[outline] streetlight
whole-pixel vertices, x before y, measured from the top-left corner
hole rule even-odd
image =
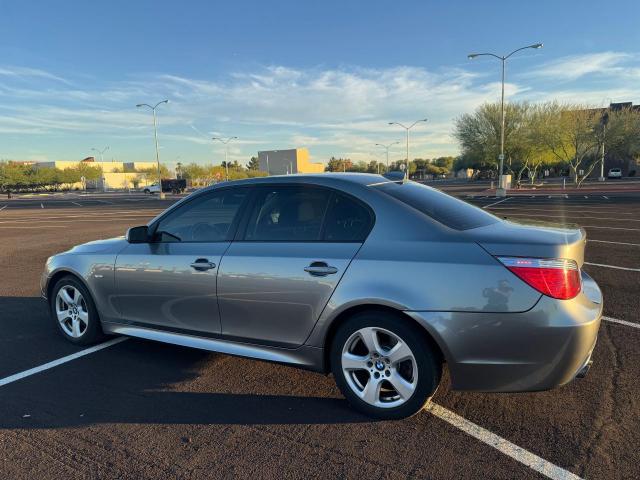
[[[164,100],[159,102],[154,106],[145,103],[143,104],[137,104],[136,107],[146,107],[152,110],[153,114],[154,135],[155,139],[156,158],[157,166],[158,181],[159,191],[159,199],[164,199],[165,197],[164,193],[162,189],[161,176],[159,157],[158,137],[157,132],[157,126],[156,109],[159,105],[164,103],[168,104],[170,100]]]
[[[110,148],[109,146],[105,146],[104,149],[100,150],[96,148],[91,148],[92,151],[95,151],[99,153],[100,154],[101,164],[103,161],[103,154]]]
[[[473,53],[468,55],[468,59],[473,59],[480,56],[490,56],[499,59],[502,63],[502,76],[501,99],[501,148],[499,158],[499,184],[496,192],[496,196],[502,197],[506,196],[506,190],[503,178],[504,156],[504,141],[505,119],[504,105],[505,85],[505,68],[506,60],[514,54],[522,50],[529,49],[538,49],[543,47],[543,43],[537,43],[516,49],[507,55],[502,56],[491,53]]]
[[[398,125],[406,130],[406,168],[405,179],[408,180],[409,178],[409,132],[413,127],[419,123],[423,122],[427,122],[427,118],[421,119],[416,121],[408,127],[400,123],[396,122],[389,122],[389,125]]]
[[[219,141],[225,145],[225,167],[226,181],[230,180],[229,179],[228,166],[228,143],[233,140],[238,138],[237,136],[233,136],[225,139],[226,138],[218,137],[212,137],[212,140],[215,140]]]
[[[377,146],[380,146],[384,148],[386,151],[386,166],[387,172],[389,169],[389,151],[390,147],[396,144],[397,144],[401,143],[398,141],[386,145],[378,143],[374,144]]]

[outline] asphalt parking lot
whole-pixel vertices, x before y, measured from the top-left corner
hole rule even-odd
[[[24,196],[10,200],[0,199],[0,419],[0,478],[250,478],[640,478],[640,191],[517,194],[502,200],[477,190],[460,188],[453,193],[501,217],[579,224],[588,231],[585,270],[600,284],[605,297],[604,316],[592,368],[587,377],[553,391],[531,394],[487,394],[451,392],[446,375],[430,409],[401,422],[376,422],[352,412],[337,390],[332,378],[279,365],[131,339],[111,343],[101,349],[36,373],[28,371],[84,350],[66,343],[57,333],[39,296],[39,277],[47,256],[83,242],[123,234],[127,227],[143,224],[176,200],[174,196],[162,201],[150,196],[117,194]]]

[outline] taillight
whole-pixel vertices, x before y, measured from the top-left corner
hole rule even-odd
[[[564,300],[574,298],[581,290],[581,277],[579,269],[575,261],[566,259],[546,259],[530,258],[508,257],[498,257],[498,259],[504,266],[529,285],[545,295],[558,299]]]

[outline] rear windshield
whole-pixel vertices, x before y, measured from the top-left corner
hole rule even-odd
[[[465,230],[496,223],[499,219],[485,211],[437,190],[415,182],[410,181],[405,183],[388,182],[376,185],[374,187],[412,207],[442,224],[456,230]]]

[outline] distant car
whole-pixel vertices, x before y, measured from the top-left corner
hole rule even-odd
[[[613,168],[608,171],[608,178],[612,179],[615,178],[622,178],[622,172],[620,168]]]
[[[160,188],[158,184],[156,183],[144,187],[143,192],[146,194],[151,194],[158,193],[160,192]]]
[[[331,372],[347,400],[360,411],[377,418],[396,419],[418,413],[435,392],[446,361],[452,389],[497,392],[546,390],[587,374],[597,337],[602,310],[602,295],[598,286],[582,269],[586,237],[584,229],[530,225],[507,221],[437,190],[417,183],[373,174],[329,174],[276,176],[227,182],[197,191],[169,208],[146,225],[130,228],[124,237],[89,242],[48,258],[41,281],[42,296],[49,300],[52,322],[71,343],[85,345],[98,341],[105,334],[120,334],[229,354],[290,364],[326,373]],[[224,367],[218,374],[229,375]]]

